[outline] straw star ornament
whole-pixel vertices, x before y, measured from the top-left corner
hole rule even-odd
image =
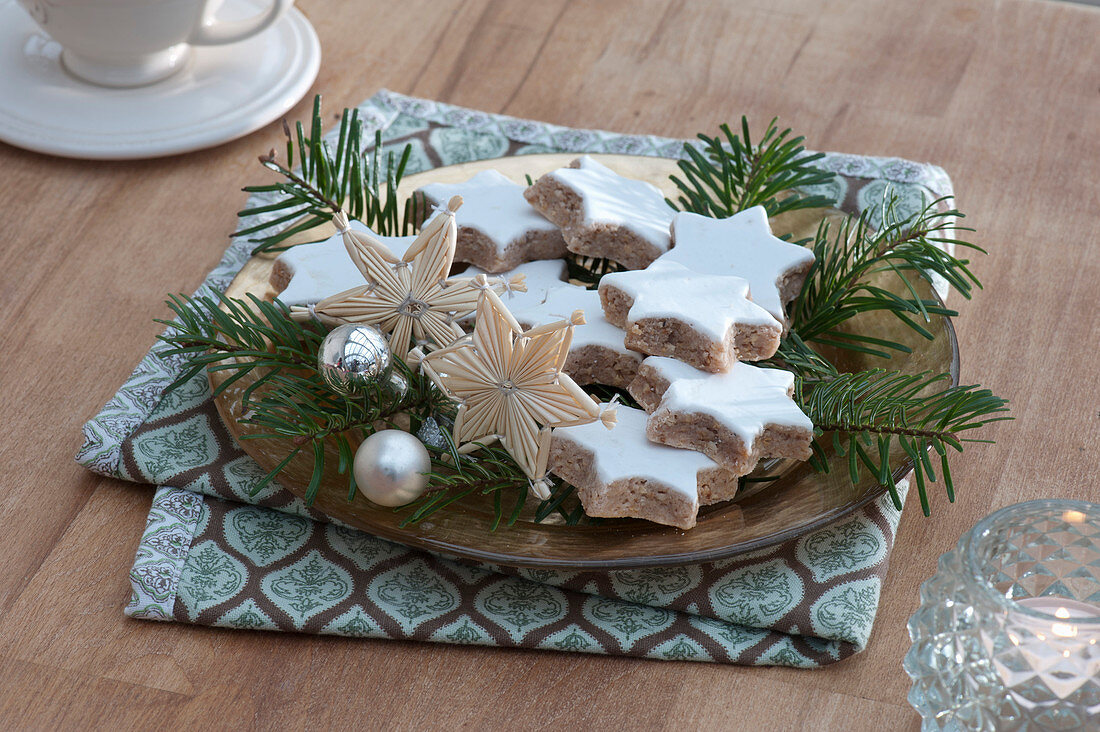
[[[391,351],[395,357],[406,360],[410,349],[419,343],[428,343],[437,348],[449,345],[465,334],[456,321],[474,311],[481,293],[491,288],[526,290],[521,274],[506,284],[502,279],[483,276],[447,279],[455,254],[457,231],[454,213],[462,203],[461,196],[454,196],[442,210],[426,224],[402,257],[398,258],[383,244],[369,234],[349,229],[347,217],[339,211],[333,219],[353,262],[363,275],[366,283],[324,299],[312,307],[292,307],[292,317],[303,321],[315,316],[327,323],[363,323],[373,325],[388,335]]]
[[[576,310],[571,318],[524,331],[494,292],[486,288],[479,296],[474,334],[425,356],[420,364],[437,385],[460,404],[454,426],[454,440],[457,445],[488,444],[498,439],[530,479],[537,495],[544,499],[549,495],[545,480],[550,444],[551,428],[589,423],[599,419],[609,428],[614,424],[614,411],[600,408],[562,369],[568,356],[574,325],[584,324],[583,313]]]

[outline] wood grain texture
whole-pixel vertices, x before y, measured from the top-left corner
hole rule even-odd
[[[957,461],[958,505],[935,496],[931,521],[910,506],[902,523],[874,635],[865,653],[819,672],[761,669],[221,630],[125,620],[120,611],[128,595],[126,575],[150,499],[148,489],[88,475],[73,463],[81,424],[107,400],[154,339],[166,292],[191,292],[218,260],[233,227],[240,185],[264,179],[254,157],[280,141],[278,123],[219,148],[159,161],[99,163],[59,160],[0,145],[0,407],[8,419],[0,455],[0,727],[125,728],[195,725],[218,728],[471,727],[664,727],[917,729],[900,660],[909,645],[904,626],[939,555],[980,517],[1005,504],[1036,497],[1097,498],[1095,471],[1100,453],[1100,372],[1093,352],[1100,339],[1100,81],[1100,12],[1088,7],[1032,1],[940,0],[918,3],[800,0],[595,2],[299,0],[321,37],[325,58],[316,87],[332,109],[358,102],[380,88],[574,126],[688,137],[746,112],[759,125],[776,114],[822,149],[932,160],[949,170],[987,256],[976,265],[986,287],[972,303],[958,303],[964,382],[980,381],[1011,399],[1016,422],[992,426],[997,445],[976,447]],[[304,101],[289,116],[308,115]]]

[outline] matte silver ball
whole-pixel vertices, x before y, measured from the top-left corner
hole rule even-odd
[[[422,495],[428,487],[429,480],[427,474],[431,468],[430,456],[425,446],[416,436],[400,430],[388,429],[373,433],[360,445],[354,457],[353,472],[359,490],[370,500],[379,505],[391,507],[407,504]]]
[[[325,383],[336,392],[346,395],[352,395],[388,378],[392,365],[392,355],[385,337],[379,330],[371,326],[359,324],[345,324],[335,328],[324,338],[318,353],[318,369]]]

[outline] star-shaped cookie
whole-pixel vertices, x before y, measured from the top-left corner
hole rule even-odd
[[[413,193],[428,204],[422,207],[426,214],[455,195],[463,197],[464,205],[456,215],[458,230],[455,261],[471,263],[491,274],[501,273],[531,260],[560,258],[567,253],[560,229],[537,212],[524,198],[524,186],[514,183],[498,171],[486,170],[459,184],[431,183],[418,189]]]
[[[737,479],[700,452],[675,448],[651,442],[646,436],[647,415],[641,410],[618,406],[615,426],[609,431],[592,424],[554,429],[549,463],[551,472],[577,487],[578,495],[587,514],[596,517],[633,517],[686,529],[695,526],[699,504],[732,498],[737,488]]]
[[[567,356],[573,329],[572,320],[563,320],[524,331],[493,291],[486,289],[480,295],[474,332],[449,346],[425,355],[421,366],[444,392],[460,403],[453,430],[456,446],[498,439],[528,477],[538,485],[546,472],[552,427],[581,424],[601,419],[606,424],[613,422],[613,415],[600,412],[599,405],[562,371]]]
[[[747,281],[739,277],[701,274],[677,264],[658,261],[646,269],[608,274],[601,279],[599,289],[606,320],[626,331],[625,346],[648,355],[671,356],[709,372],[726,372],[737,360],[759,360],[771,357],[778,347],[783,327],[771,314],[748,299],[749,289]]]
[[[512,313],[542,304],[549,289],[565,286],[568,275],[568,268],[564,259],[533,260],[495,276],[508,283],[521,282],[527,287],[525,291],[508,287],[501,294],[501,298]],[[458,274],[463,277],[473,277],[479,274],[489,274],[479,267],[471,266]],[[474,313],[458,320],[459,324],[472,326]]]
[[[621,176],[588,156],[583,156],[566,167],[544,175],[523,193],[529,202],[549,220],[560,226],[569,250],[583,255],[608,258],[621,263],[630,270],[644,267],[670,248],[670,224],[675,212],[666,202],[663,193],[650,183]]]
[[[781,240],[772,234],[765,209],[759,205],[724,219],[716,219],[685,212],[678,213],[673,220],[671,228],[673,248],[659,258],[661,262],[674,262],[700,273],[735,275],[748,281],[752,301],[761,306],[781,322],[786,322],[785,305],[797,295],[814,260],[814,254],[807,248]]]
[[[672,358],[648,357],[628,390],[650,415],[645,432],[650,440],[677,447],[699,450],[736,475],[749,474],[762,457],[783,457],[804,460],[810,458],[814,426],[791,397],[795,378],[791,372],[735,362],[728,372],[716,374],[704,372]]]
[[[344,243],[342,234],[338,233],[323,241],[297,245],[280,254],[275,260],[270,281],[277,292],[277,297],[286,305],[309,305],[346,290],[366,284],[363,276],[353,262]],[[373,231],[359,221],[353,220],[349,222],[349,230],[371,237],[385,247],[397,258],[402,257],[416,238],[415,236],[389,237],[376,235]]]
[[[526,327],[541,325],[571,318],[574,311],[583,311],[584,322],[576,326],[564,370],[579,384],[603,384],[625,388],[631,383],[642,360],[641,355],[626,348],[624,344],[625,331],[609,323],[604,316],[598,292],[577,286],[562,283],[558,286],[547,291],[542,302],[525,308],[512,308],[517,321]]]

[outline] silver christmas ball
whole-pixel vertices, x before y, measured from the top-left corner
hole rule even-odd
[[[318,369],[326,384],[335,391],[345,395],[351,395],[388,378],[392,365],[392,355],[385,337],[379,330],[371,326],[359,324],[345,324],[335,328],[324,338],[318,353]]]
[[[408,380],[401,374],[393,370],[388,376],[383,385],[383,389],[392,399],[394,404],[401,404],[409,397],[410,391],[410,386]]]
[[[414,500],[424,493],[428,485],[427,473],[431,467],[430,457],[427,449],[416,436],[400,430],[388,429],[373,433],[360,445],[354,457],[353,470],[358,489],[371,501],[382,506],[401,506]]]

